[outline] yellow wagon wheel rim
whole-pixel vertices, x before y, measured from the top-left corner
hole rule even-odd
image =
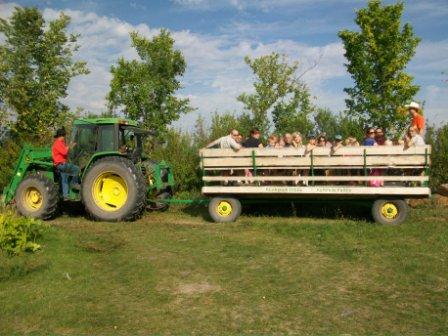
[[[217,206],[217,211],[220,216],[225,217],[229,216],[232,212],[232,205],[227,201],[220,201]]]
[[[399,212],[398,207],[394,204],[389,202],[385,202],[387,203],[384,203],[381,209],[381,212],[384,217],[391,220],[396,218]]]
[[[41,193],[37,188],[33,187],[28,187],[25,191],[23,200],[26,207],[33,211],[39,210],[42,206],[43,202],[43,197]]]
[[[127,185],[125,181],[122,177],[115,173],[110,172],[106,172],[99,175],[95,180],[92,187],[92,192],[93,198],[96,204],[102,209],[109,212],[113,212],[118,210],[124,206],[128,198],[128,190]]]

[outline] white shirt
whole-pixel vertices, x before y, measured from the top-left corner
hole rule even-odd
[[[422,136],[418,134],[415,134],[411,139],[412,145],[415,146],[424,146],[425,144],[424,140]]]
[[[228,136],[224,136],[214,141],[207,146],[207,148],[213,147],[217,145],[222,149],[230,149],[228,148],[236,149],[240,149],[241,147],[241,145],[236,142],[232,137],[231,135],[226,135]]]

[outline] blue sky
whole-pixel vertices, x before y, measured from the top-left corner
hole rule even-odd
[[[87,1],[79,0],[45,1],[26,0],[0,3],[0,17],[8,17],[15,5],[36,6],[43,10],[47,19],[55,18],[61,9],[73,18],[70,29],[81,34],[78,57],[87,61],[91,75],[76,78],[70,85],[67,103],[73,108],[78,106],[94,112],[99,112],[105,108],[105,97],[110,79],[109,68],[120,56],[135,59],[136,55],[130,46],[128,34],[134,29],[149,37],[154,35],[163,27],[172,31],[177,47],[182,50],[187,60],[188,68],[186,74],[182,80],[184,87],[179,94],[190,98],[197,111],[181,118],[174,126],[190,129],[199,113],[207,120],[213,111],[241,111],[242,107],[235,99],[239,93],[251,90],[252,77],[243,59],[245,55],[258,56],[274,51],[286,54],[290,60],[299,60],[302,72],[315,65],[303,78],[307,82],[318,105],[337,111],[345,109],[343,88],[352,85],[351,80],[344,67],[343,48],[336,34],[343,28],[356,29],[354,22],[356,10],[367,5],[365,0],[219,0]],[[423,39],[408,69],[421,89],[416,99],[425,102],[425,113],[431,124],[448,121],[448,17],[448,0],[406,0],[403,21],[412,23],[416,34]]]

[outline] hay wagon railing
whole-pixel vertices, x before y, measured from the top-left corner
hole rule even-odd
[[[200,152],[204,186],[201,191],[206,195],[221,194],[237,194],[246,195],[281,194],[310,195],[330,194],[352,196],[399,195],[407,197],[423,197],[431,195],[428,186],[431,146],[422,146],[405,149],[401,146],[377,146],[369,147],[361,146],[359,147],[342,147],[334,151],[330,148],[316,148],[308,152],[304,148],[298,149],[291,148],[281,149],[243,149],[236,151],[229,149],[202,149]]]

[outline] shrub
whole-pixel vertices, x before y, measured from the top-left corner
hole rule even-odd
[[[426,136],[426,142],[432,146],[430,183],[433,190],[437,189],[439,185],[443,184],[448,182],[448,123],[438,128],[433,127],[429,127]]]
[[[42,234],[48,225],[39,220],[18,216],[9,211],[0,214],[0,250],[1,250],[10,255],[20,254],[22,252],[34,252],[40,249],[42,247],[35,242]]]
[[[189,191],[199,189],[201,184],[199,164],[200,160],[198,153],[199,147],[194,144],[192,136],[188,133],[184,133],[176,130],[169,130],[166,135],[165,139],[166,143],[162,146],[158,145],[151,153],[151,157],[158,160],[165,160],[170,164],[172,168],[177,191]]]
[[[0,194],[3,190],[3,188],[7,186],[13,174],[14,165],[16,164],[21,148],[21,146],[15,141],[10,139],[1,144],[0,159]]]

